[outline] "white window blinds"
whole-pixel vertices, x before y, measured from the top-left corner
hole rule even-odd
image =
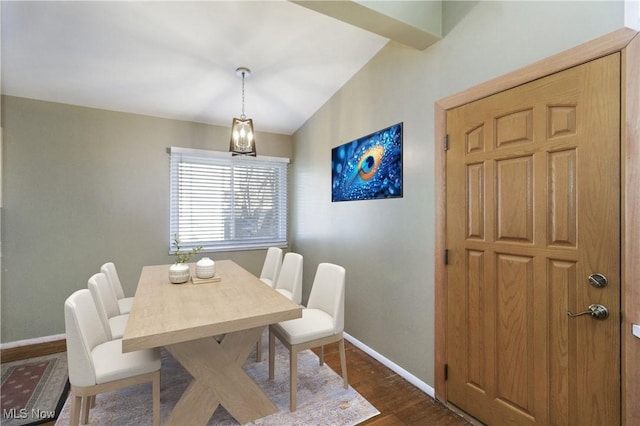
[[[289,160],[285,158],[232,156],[227,153],[179,148],[170,148],[171,170],[170,242],[177,234],[184,249],[201,246],[206,250],[234,250],[287,245],[287,167]]]

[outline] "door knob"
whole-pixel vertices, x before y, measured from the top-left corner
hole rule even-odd
[[[591,304],[586,310],[581,312],[575,313],[568,311],[567,313],[569,317],[575,317],[589,314],[593,318],[599,320],[604,320],[608,318],[609,314],[608,309],[604,306],[600,304]]]

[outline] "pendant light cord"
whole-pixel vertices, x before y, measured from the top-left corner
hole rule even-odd
[[[245,111],[245,71],[242,71],[242,110],[241,119],[245,120],[244,119],[246,118]]]

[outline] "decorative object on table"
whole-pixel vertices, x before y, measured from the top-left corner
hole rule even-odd
[[[169,268],[169,279],[171,283],[175,284],[179,284],[184,283],[188,281],[190,277],[190,268],[188,264],[182,263],[174,263]]]
[[[332,202],[388,198],[401,198],[403,194],[403,170],[402,165],[403,124],[402,122],[332,149]]]
[[[203,279],[207,279],[211,278],[215,276],[215,262],[208,257],[204,257],[196,263],[196,274],[197,278]]]
[[[198,252],[202,250],[202,246],[192,248],[188,251],[182,252],[180,250],[180,241],[178,235],[174,234],[173,244],[174,250],[173,254],[175,257],[175,263],[169,267],[169,279],[171,283],[178,284],[184,283],[188,281],[190,277],[190,268],[187,263],[193,255],[197,254]]]
[[[234,155],[243,155],[256,156],[256,150],[254,133],[252,119],[246,119],[245,110],[244,106],[245,102],[245,77],[250,76],[251,72],[247,67],[240,67],[236,69],[236,74],[242,78],[242,112],[240,118],[233,118],[232,123],[230,146],[229,151]]]
[[[215,275],[215,276],[208,278],[204,278],[192,277],[191,280],[193,284],[201,284],[216,283],[221,281],[221,277],[219,275]]]

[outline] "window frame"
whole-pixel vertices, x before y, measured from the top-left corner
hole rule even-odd
[[[175,251],[173,244],[176,234],[179,236],[181,250],[188,250],[194,247],[202,246],[204,252],[232,251],[262,249],[270,247],[288,247],[288,166],[290,162],[289,158],[266,156],[234,156],[229,152],[214,151],[177,147],[168,148],[170,169],[169,174],[170,197],[169,208],[169,255]],[[192,226],[181,225],[179,193],[198,187],[197,183],[181,184],[181,173],[179,165],[188,163],[187,170],[192,170],[196,167],[215,168],[220,170],[220,178],[229,178],[231,185],[235,185],[238,175],[257,171],[259,177],[274,176],[273,190],[267,193],[267,198],[274,196],[271,204],[277,211],[267,216],[274,222],[272,235],[265,237],[238,237],[235,233],[241,223],[247,220],[237,213],[238,207],[246,208],[246,204],[238,204],[236,194],[240,193],[252,196],[261,195],[254,190],[259,179],[245,181],[246,187],[230,188],[230,198],[224,202],[224,209],[220,203],[219,208],[228,212],[218,214],[211,221],[211,229],[224,222],[222,232],[225,236],[221,239],[186,237],[187,231],[192,235],[197,232],[198,225],[193,225],[195,214],[185,219]],[[216,172],[207,172],[204,177],[215,179]],[[256,221],[266,217],[257,210]],[[186,183],[188,174],[183,170],[182,180]],[[234,233],[234,237],[230,239],[226,237],[227,232]],[[252,221],[253,228],[263,230]],[[187,196],[184,201],[193,200]],[[187,229],[181,234],[180,228]],[[210,180],[211,184],[216,185],[214,180]]]

